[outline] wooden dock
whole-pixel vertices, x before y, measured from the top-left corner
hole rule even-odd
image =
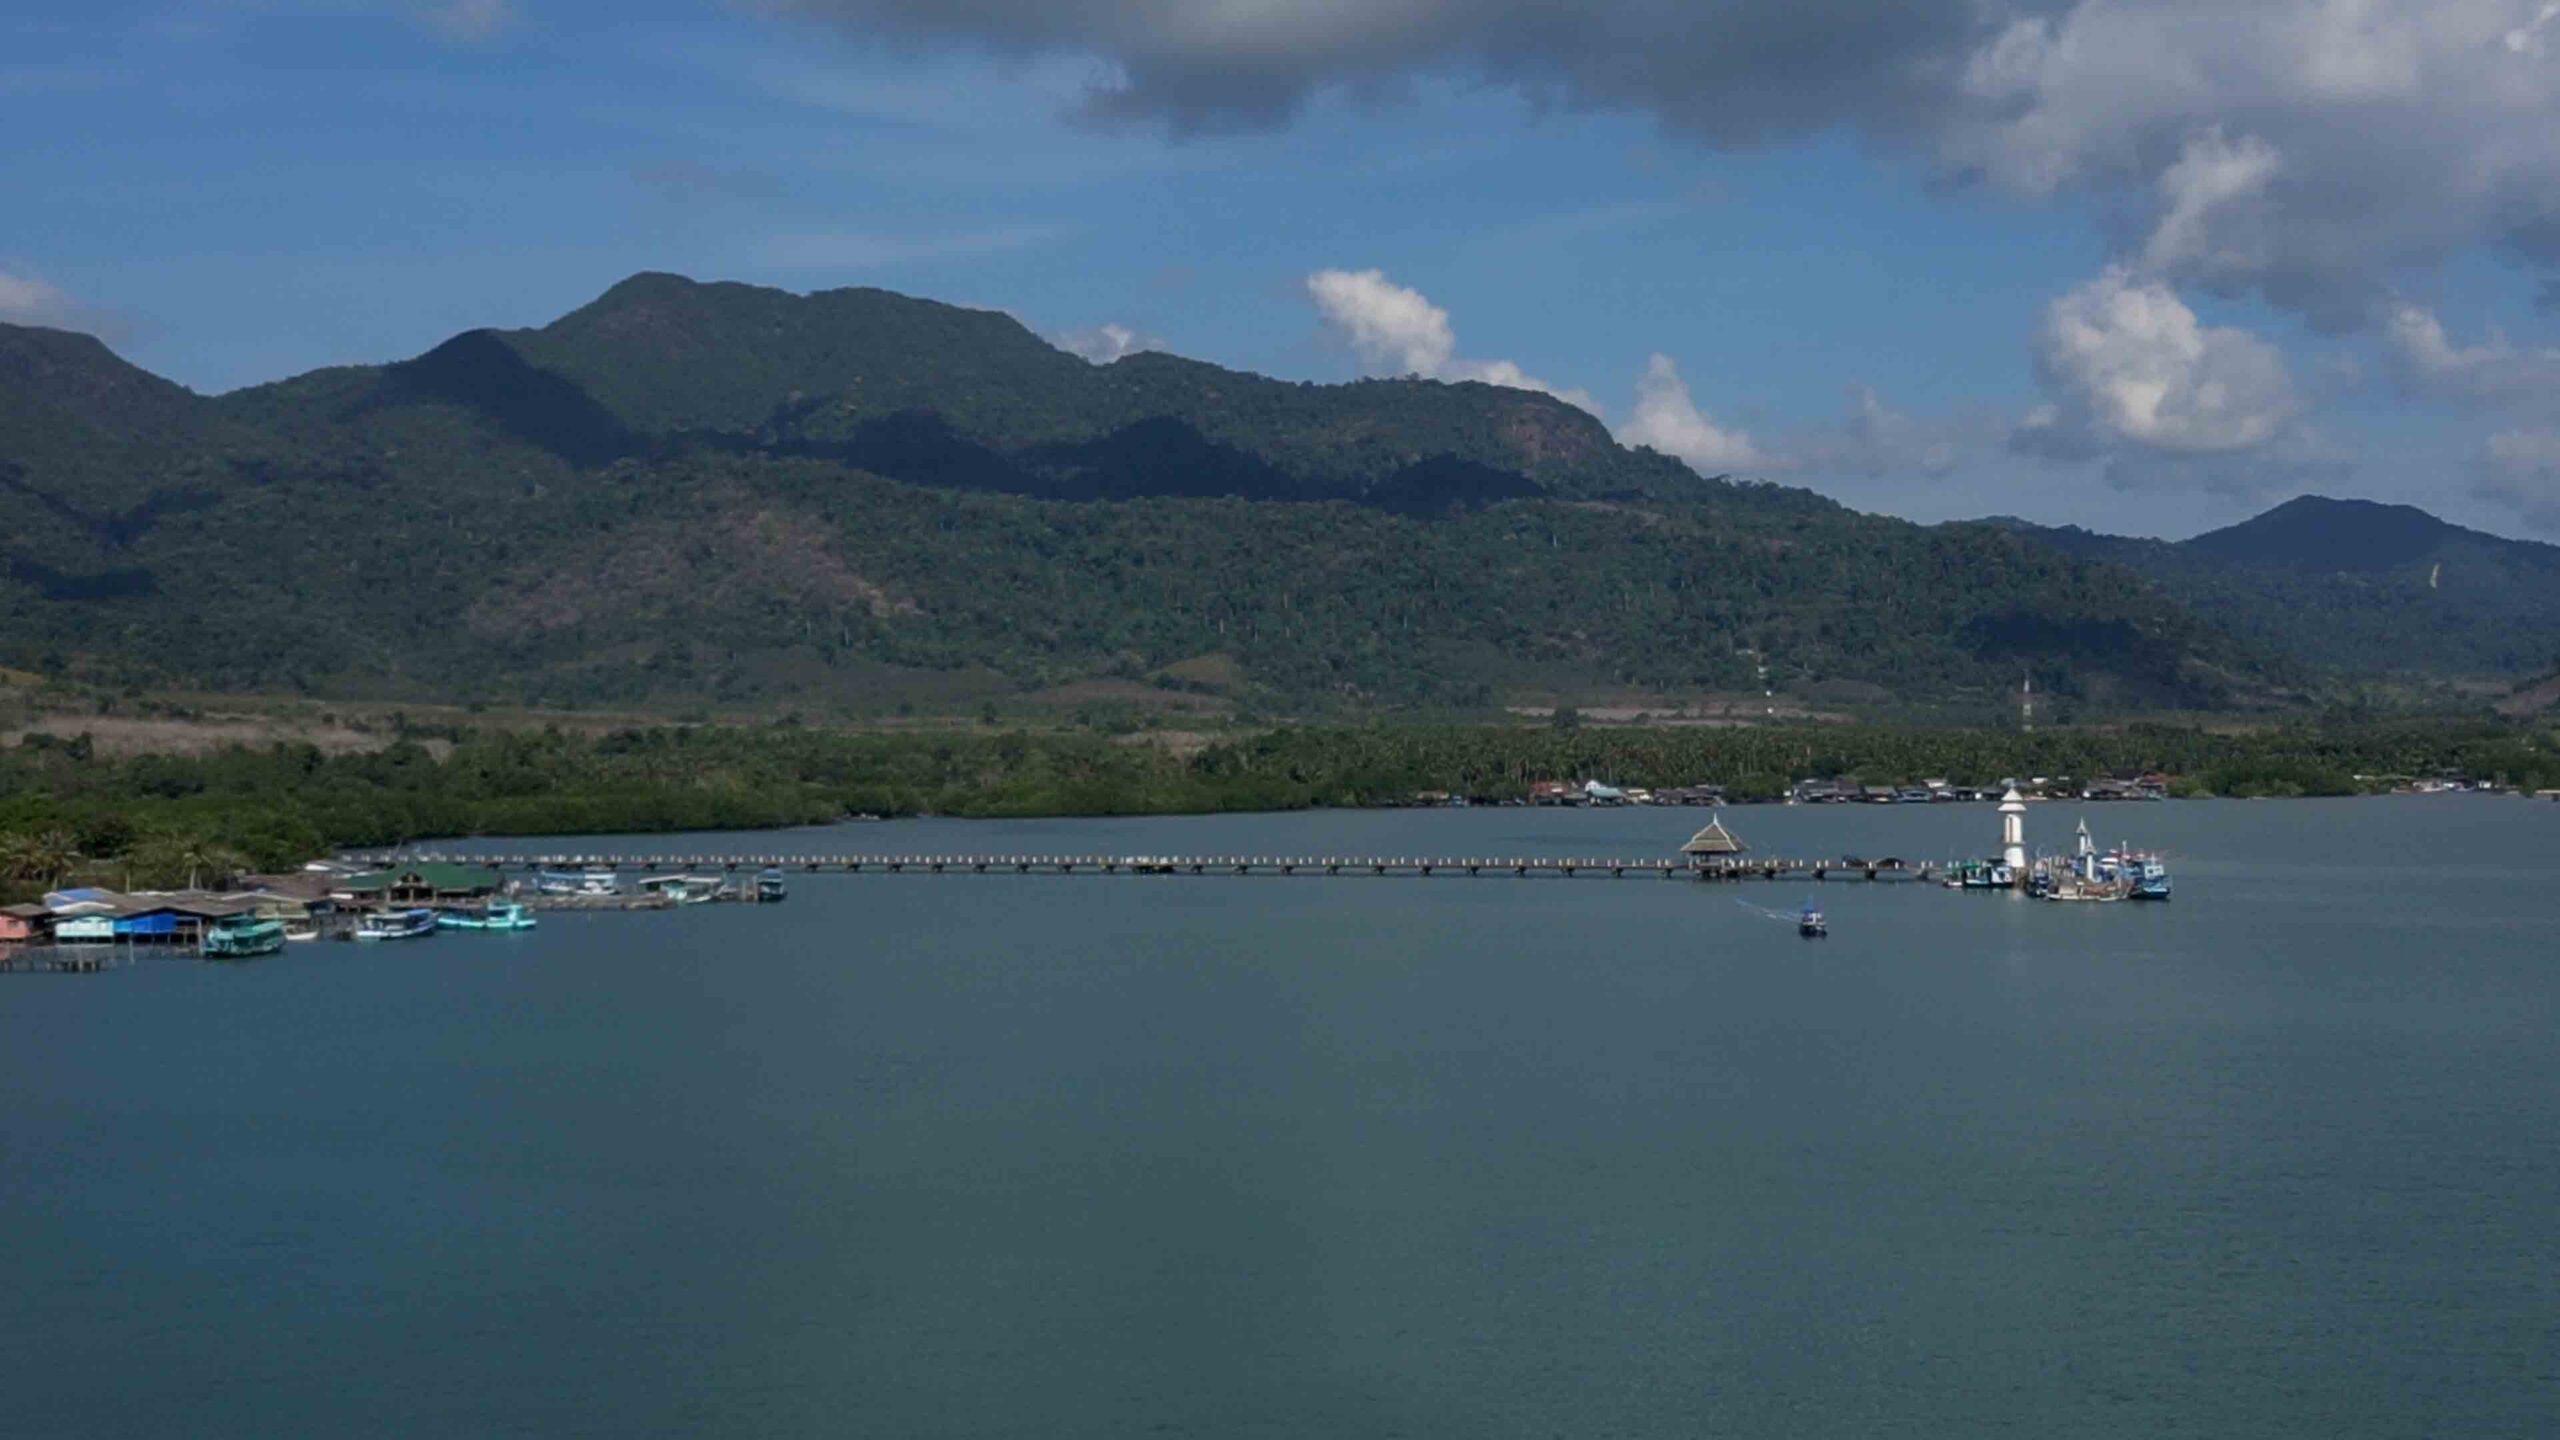
[[[0,948],[0,973],[15,971],[48,971],[62,973],[98,973],[122,961],[130,963],[130,947],[121,947],[128,952],[122,955],[115,953],[120,947],[110,944],[79,944],[71,945],[36,944]],[[195,951],[188,949],[184,953],[192,957]]]
[[[800,874],[1355,877],[1639,878],[1710,881],[1863,879],[1873,881],[1935,881],[1951,872],[1951,862],[1848,858],[1810,860],[1729,856],[1695,866],[1682,858],[1285,856],[1235,855],[1158,856],[1087,854],[507,855],[465,851],[434,851],[353,857],[368,865],[432,862],[517,870],[579,870],[595,868],[642,873],[725,874],[771,869]]]
[[[536,911],[606,911],[661,910],[674,908],[676,902],[668,897],[656,895],[594,895],[578,893],[560,894],[531,893],[515,897],[518,903]]]

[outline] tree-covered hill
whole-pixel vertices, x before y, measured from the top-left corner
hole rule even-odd
[[[2220,625],[2271,648],[2347,673],[2526,678],[2560,665],[2560,546],[2508,539],[2453,525],[2415,507],[2305,495],[2246,521],[2178,543],[2000,522],[2067,553],[2135,570]]]
[[[1050,347],[1008,318],[865,289],[808,296],[644,274],[538,331],[473,331],[396,365],[335,368],[218,397],[200,397],[132,368],[86,337],[0,328],[0,663],[141,683],[493,700],[974,704],[1091,683],[1272,710],[1492,705],[1519,697],[1758,688],[1761,674],[1792,692],[1992,705],[2030,671],[2044,690],[2102,705],[2230,705],[2281,697],[2296,675],[2118,568],[1990,527],[1931,529],[1849,511],[1807,492],[1700,477],[1662,455],[1619,447],[1592,416],[1540,393],[1412,380],[1303,386],[1154,354],[1097,367]]]

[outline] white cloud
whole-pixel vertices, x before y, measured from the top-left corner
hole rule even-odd
[[[1455,335],[1447,312],[1417,290],[1393,282],[1380,270],[1324,269],[1306,276],[1305,288],[1324,321],[1338,333],[1373,373],[1406,374],[1447,381],[1473,381],[1548,394],[1597,415],[1601,408],[1586,391],[1552,385],[1507,360],[1472,360],[1457,358]]]
[[[1061,348],[1096,364],[1108,364],[1132,354],[1163,349],[1161,342],[1117,323],[1106,323],[1099,326],[1055,336],[1052,340]]]
[[[2156,185],[2163,211],[2143,249],[2142,264],[2155,273],[2187,268],[2210,273],[2246,273],[2263,260],[2265,247],[2263,236],[2241,236],[2214,229],[2217,213],[2229,213],[2233,203],[2260,197],[2281,166],[2276,149],[2254,136],[2228,141],[2218,125],[2189,138],[2177,162],[2164,171]]]
[[[2560,260],[2560,8],[2551,0],[1965,0],[1888,7],[1865,0],[1729,0],[1685,7],[1652,0],[1588,0],[1563,24],[1551,0],[1244,0],[1189,5],[1157,0],[761,0],[764,10],[818,17],[871,38],[943,40],[1006,57],[1038,57],[1088,67],[1075,107],[1090,117],[1152,119],[1180,132],[1283,124],[1318,93],[1388,96],[1417,76],[1505,86],[1534,105],[1649,114],[1669,129],[1727,149],[1854,127],[1957,178],[2040,199],[2073,190],[2111,218],[2117,260],[2172,282],[2251,292],[2342,332],[2374,324],[2376,302],[2408,278],[2468,252],[2506,253],[2549,275]]]
[[[33,276],[0,270],[0,321],[29,325],[59,325],[74,318],[77,308],[65,294],[50,284]]]
[[[2098,472],[2105,484],[2117,490],[2155,493],[2167,490],[2189,490],[2256,503],[2319,491],[2334,491],[2352,485],[2353,458],[2317,431],[2298,423],[2261,448],[2218,452],[2187,453],[2123,446],[2106,453]]]
[[[2039,371],[2060,402],[2057,422],[2085,430],[2098,439],[2176,455],[2206,455],[2255,449],[2279,437],[2299,409],[2283,360],[2276,348],[2242,329],[2208,326],[2165,284],[2114,267],[2051,302],[2037,343]]]
[[[1336,329],[1367,366],[1435,378],[1448,366],[1456,346],[1448,314],[1416,290],[1393,283],[1378,269],[1355,271],[1328,269],[1310,273],[1305,282],[1309,294],[1325,321]]]
[[[1616,432],[1622,443],[1648,447],[1680,459],[1703,474],[1718,474],[1766,463],[1747,433],[1718,426],[1699,410],[1672,357],[1656,352],[1638,382],[1638,400],[1632,415]]]
[[[1857,475],[1869,478],[1914,474],[1939,477],[1955,470],[1969,448],[1995,441],[2011,427],[1995,420],[1940,419],[1923,420],[1889,407],[1871,386],[1854,387],[1849,415],[1836,426],[1797,436],[1783,445],[1783,458],[1770,463],[1780,468],[1795,468],[1816,474]]]
[[[2480,345],[2462,346],[2451,341],[2438,316],[2423,306],[2405,303],[2392,307],[2385,323],[2385,336],[2395,364],[2404,382],[2422,393],[2448,399],[2495,405],[2560,405],[2560,349],[2520,349],[2494,330]]]
[[[1638,379],[1636,404],[1615,433],[1623,444],[1646,446],[1679,459],[1705,474],[1792,469],[1831,474],[1945,474],[1958,464],[1966,447],[1995,442],[2011,428],[2003,421],[1923,421],[1889,408],[1870,387],[1854,390],[1851,414],[1838,425],[1809,430],[1777,449],[1766,448],[1743,430],[1719,424],[1699,408],[1673,357],[1656,353]],[[1348,271],[1323,270],[1307,276],[1307,291],[1326,322],[1372,371],[1449,380],[1471,380],[1552,394],[1597,415],[1600,405],[1579,390],[1561,390],[1507,362],[1458,358],[1455,332],[1448,313],[1414,288],[1397,284],[1379,270]]]
[[[438,0],[425,6],[423,16],[427,24],[450,40],[467,43],[485,41],[512,23],[514,16],[510,0]]]
[[[2560,532],[2560,431],[2545,429],[2515,429],[2492,434],[2475,460],[2473,492],[2479,497],[2507,507],[2544,532]]]
[[[2134,202],[2142,240],[2131,252],[2162,277],[2252,289],[2333,329],[2361,327],[2394,271],[2434,266],[2467,249],[2501,248],[2545,267],[2560,263],[2560,236],[2548,199],[2560,182],[2560,70],[2539,54],[2552,19],[2547,0],[2078,0],[2058,14],[2015,15],[1973,52],[1957,96],[1934,118],[1937,152],[1948,165],[2019,194],[2043,197],[2071,185]]]

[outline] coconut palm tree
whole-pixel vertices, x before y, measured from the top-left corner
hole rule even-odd
[[[81,858],[71,837],[60,829],[41,832],[22,832],[0,837],[0,876],[19,883],[55,888]]]
[[[128,858],[133,871],[140,873],[147,884],[167,884],[184,877],[186,888],[197,889],[206,881],[220,881],[246,868],[247,860],[237,851],[198,835],[170,833],[152,836],[134,847]]]
[[[239,851],[223,844],[200,837],[189,837],[182,844],[174,859],[187,868],[189,890],[200,888],[199,875],[205,880],[227,882],[248,869],[248,858]]]

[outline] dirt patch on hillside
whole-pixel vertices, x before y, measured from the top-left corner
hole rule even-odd
[[[551,633],[609,617],[665,620],[704,610],[715,600],[730,609],[747,608],[755,599],[776,602],[788,613],[860,608],[881,619],[919,613],[916,603],[851,569],[827,542],[821,522],[784,509],[728,506],[702,518],[640,521],[598,539],[567,558],[517,572],[471,608],[467,621],[478,634]]]
[[[2520,687],[2495,703],[2495,710],[2510,717],[2523,717],[2542,713],[2560,705],[2560,673],[2555,673],[2536,682]]]
[[[371,734],[329,723],[264,718],[234,717],[195,721],[171,719],[84,715],[56,715],[36,718],[15,729],[0,732],[0,746],[14,746],[31,733],[69,740],[88,734],[97,754],[116,756],[147,754],[202,754],[229,746],[263,747],[280,743],[307,744],[331,754],[383,749],[393,741],[383,734]],[[433,752],[451,749],[446,741],[421,741]]]
[[[1214,696],[1165,690],[1133,680],[1099,677],[1070,682],[1026,695],[1022,700],[1033,705],[1067,707],[1089,704],[1123,704],[1146,709],[1197,715],[1225,714],[1232,708],[1229,702]]]
[[[1157,673],[1164,678],[1212,690],[1224,691],[1236,689],[1244,679],[1243,667],[1234,656],[1221,652],[1213,652],[1192,657],[1166,665]]]

